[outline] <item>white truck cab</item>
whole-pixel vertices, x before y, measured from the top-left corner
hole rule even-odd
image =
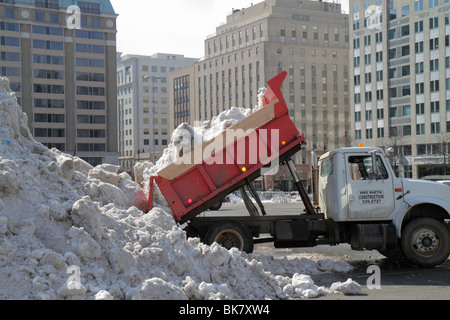
[[[374,230],[380,230],[385,249],[386,240],[395,236],[398,244],[404,256],[414,263],[422,265],[435,265],[437,260],[442,261],[446,260],[450,253],[450,233],[449,229],[450,209],[450,189],[445,185],[429,181],[398,178],[394,172],[381,148],[343,148],[330,151],[321,157],[319,163],[318,204],[325,217],[337,223],[355,222],[352,247],[368,249],[366,245],[377,241],[366,240]],[[379,244],[373,245],[376,250]]]

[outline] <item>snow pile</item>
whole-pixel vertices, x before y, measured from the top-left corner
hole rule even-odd
[[[26,116],[17,104],[6,78],[0,78],[0,299],[95,299],[99,300],[118,299],[289,299],[308,298],[327,293],[331,290],[316,286],[310,275],[300,274],[299,270],[311,274],[322,272],[319,266],[307,260],[293,264],[286,260],[261,262],[235,249],[227,250],[216,244],[209,246],[200,243],[198,239],[187,239],[184,231],[176,225],[171,215],[161,208],[155,208],[145,215],[139,208],[146,207],[143,189],[125,173],[118,173],[118,166],[102,165],[94,168],[80,159],[45,147],[33,139],[27,126]],[[137,171],[144,172],[149,165],[137,166]]]

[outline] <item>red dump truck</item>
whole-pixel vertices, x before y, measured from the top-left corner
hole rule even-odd
[[[276,248],[309,247],[321,244],[335,245],[348,242],[354,250],[376,249],[386,256],[401,254],[414,264],[422,266],[435,266],[446,260],[450,253],[450,216],[449,187],[438,183],[400,178],[396,177],[382,149],[378,148],[344,148],[327,152],[313,168],[313,204],[298,176],[291,158],[305,143],[305,139],[299,132],[291,119],[280,88],[287,74],[283,72],[268,82],[268,88],[263,100],[263,107],[210,141],[197,146],[179,160],[160,171],[150,181],[149,209],[152,208],[154,183],[156,184],[172,210],[174,219],[181,225],[186,225],[187,236],[198,237],[207,244],[216,242],[227,248],[235,247],[247,252],[252,252],[255,243],[273,242]],[[279,163],[288,166],[305,207],[298,215],[267,215],[251,182],[271,170],[276,170]],[[223,217],[219,216],[197,217],[203,212],[232,192],[240,189],[250,216]],[[247,188],[259,207],[259,211],[244,189]]]

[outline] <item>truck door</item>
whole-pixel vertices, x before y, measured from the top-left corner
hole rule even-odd
[[[386,165],[383,161],[382,157],[376,155],[376,163],[378,170],[378,174],[376,178],[373,173],[372,162],[372,158],[370,154],[364,155],[359,154],[355,155],[348,154],[346,157],[347,178],[349,219],[367,220],[368,219],[380,219],[387,218],[394,209],[393,177],[390,177]]]

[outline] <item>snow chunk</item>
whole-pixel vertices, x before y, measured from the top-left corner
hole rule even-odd
[[[330,287],[330,290],[334,291],[338,291],[346,295],[356,295],[361,293],[361,286],[356,282],[350,278],[345,282],[341,283],[342,282],[337,282],[333,283]]]
[[[183,291],[173,284],[169,283],[162,279],[158,278],[152,278],[146,280],[138,287],[131,290],[127,292],[127,299],[130,300],[187,300],[187,298]]]

